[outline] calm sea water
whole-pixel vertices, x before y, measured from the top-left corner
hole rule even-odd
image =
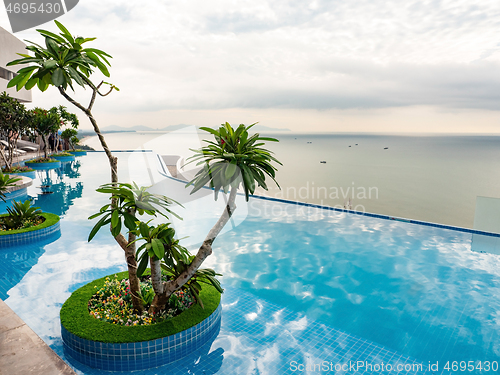
[[[283,165],[279,170],[277,177],[281,190],[271,185],[268,192],[262,191],[258,193],[282,198],[339,207],[350,206],[356,210],[390,215],[465,227],[473,227],[476,196],[500,197],[500,136],[413,136],[358,134],[303,134],[283,133],[272,135],[280,139],[279,143],[269,145]],[[110,148],[117,150],[142,148],[153,150],[163,155],[180,155],[187,158],[191,153],[188,148],[198,148],[204,135],[197,134],[195,129],[187,129],[169,133],[142,132],[105,134]],[[97,138],[93,137],[84,142],[96,149],[100,148]]]

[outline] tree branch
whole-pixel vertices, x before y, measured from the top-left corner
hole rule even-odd
[[[66,93],[62,87],[58,87],[59,91],[64,98],[65,98],[71,103],[80,109],[85,113],[87,114],[87,109],[79,103],[77,102],[73,99]]]
[[[237,192],[237,187],[232,187],[227,204],[224,211],[219,219],[209,232],[199,249],[194,259],[184,272],[183,272],[175,279],[164,283],[164,292],[169,295],[183,286],[196,272],[207,257],[212,254],[212,244],[218,235],[227,223],[233,214],[236,208],[235,200]]]

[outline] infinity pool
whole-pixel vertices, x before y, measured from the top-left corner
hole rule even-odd
[[[144,374],[275,374],[447,373],[445,366],[447,362],[474,361],[474,365],[488,361],[491,367],[500,354],[500,258],[496,255],[471,252],[471,234],[451,230],[367,217],[304,206],[252,198],[248,204],[239,196],[237,212],[225,232],[215,241],[214,253],[205,264],[223,274],[223,319],[219,336],[211,343],[186,359],[167,366],[135,373]],[[43,210],[61,215],[61,237],[48,245],[32,245],[21,248],[3,248],[0,252],[0,297],[46,342],[80,374],[106,374],[74,362],[64,356],[60,336],[59,309],[70,293],[82,285],[98,277],[124,270],[123,253],[104,230],[89,244],[86,239],[93,223],[86,219],[108,201],[108,197],[94,192],[98,186],[110,180],[104,153],[91,153],[55,171],[39,172],[28,193]],[[190,197],[182,183],[161,175],[156,155],[149,153],[118,153],[121,181],[133,180],[184,203],[175,211],[185,219],[174,223],[180,237],[189,236],[184,242],[193,251],[221,212],[224,200],[215,203],[208,189]],[[380,363],[395,365],[402,364],[401,371],[382,371]],[[364,362],[364,367],[341,367],[350,362]],[[50,185],[51,194],[41,194],[41,185]]]

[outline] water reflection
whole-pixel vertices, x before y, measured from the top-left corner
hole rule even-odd
[[[24,245],[21,247],[6,247],[1,249],[0,254],[0,299],[5,300],[8,296],[8,291],[20,282],[33,266],[37,264],[39,259],[44,254],[44,246],[55,241],[61,236],[61,232],[59,230],[58,232],[34,244]]]
[[[37,171],[37,182],[40,193],[33,199],[33,205],[40,207],[43,211],[53,213],[59,215],[64,215],[73,204],[74,199],[82,197],[83,187],[83,183],[79,181],[75,184],[65,181],[79,178],[80,174],[79,170],[81,165],[80,161],[64,162],[59,168],[48,170],[43,170]]]

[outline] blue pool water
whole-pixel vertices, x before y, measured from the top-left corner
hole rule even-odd
[[[471,252],[471,234],[450,230],[373,218],[315,208],[255,199],[248,204],[238,196],[236,214],[224,232],[215,242],[214,253],[205,264],[224,274],[223,318],[219,337],[186,359],[164,367],[141,372],[137,374],[215,374],[430,373],[442,373],[447,361],[496,361],[500,353],[500,256]],[[56,171],[39,172],[28,193],[43,210],[62,215],[61,237],[50,244],[0,249],[0,297],[45,341],[81,374],[101,374],[106,373],[77,364],[64,356],[60,336],[59,309],[71,292],[91,280],[124,269],[123,253],[104,230],[89,244],[86,239],[93,223],[85,219],[107,202],[108,197],[94,191],[100,184],[110,181],[105,154],[91,153]],[[193,252],[222,210],[223,200],[214,203],[210,192],[204,190],[191,197],[181,183],[159,174],[156,156],[149,153],[119,153],[119,173],[123,181],[131,179],[180,201],[187,208],[175,210],[185,219],[174,221],[179,237],[190,236],[183,241]],[[376,369],[335,367],[349,362],[364,361],[373,366],[382,364],[408,365],[408,371],[383,372]],[[51,194],[41,194],[41,185],[50,185]],[[438,371],[432,371],[426,366],[438,362]],[[410,370],[411,364],[423,364],[421,372],[418,367]]]

